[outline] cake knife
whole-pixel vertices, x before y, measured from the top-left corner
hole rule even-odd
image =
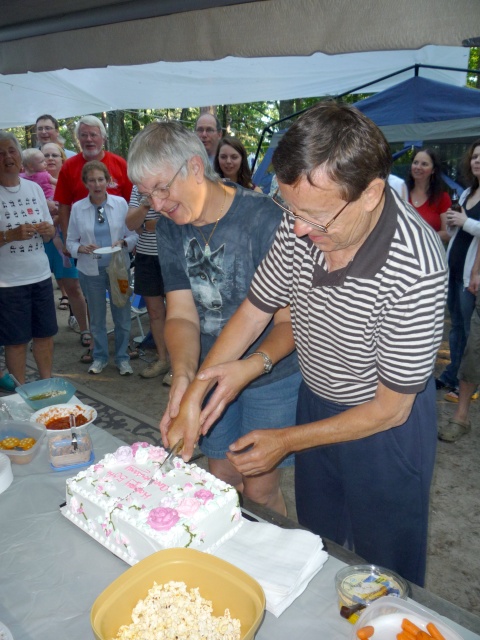
[[[182,450],[184,443],[183,438],[179,438],[181,439],[174,445],[169,453],[163,462],[159,465],[158,470],[162,469],[162,472],[167,472],[173,469],[173,458]],[[149,480],[144,484],[142,488],[145,489],[149,485],[155,481],[155,472]]]

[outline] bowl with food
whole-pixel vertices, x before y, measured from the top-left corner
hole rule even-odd
[[[21,464],[26,464],[31,461],[38,451],[46,432],[45,426],[40,424],[16,420],[2,420],[0,423],[0,451],[8,456],[12,463]]]
[[[420,637],[425,640],[462,640],[461,636],[455,631],[441,618],[416,603],[402,600],[392,596],[386,596],[373,603],[363,611],[351,632],[350,640],[363,640],[379,638],[383,640],[395,640],[399,638],[413,638]]]
[[[58,377],[44,379],[18,386],[15,390],[34,412],[53,405],[68,403],[75,393],[76,389],[69,381]]]
[[[66,403],[48,407],[35,412],[30,419],[33,422],[39,423],[45,426],[48,431],[70,429],[70,415],[75,416],[75,427],[81,427],[86,426],[94,422],[97,417],[97,411],[91,406],[80,403]]]
[[[158,638],[176,637],[181,638],[206,637],[210,640],[252,640],[263,619],[265,607],[265,598],[262,588],[253,578],[229,563],[210,554],[187,548],[173,548],[156,552],[127,570],[99,595],[91,609],[91,624],[96,640],[121,640],[134,637],[144,637],[146,628]],[[172,623],[165,630],[165,611]]]

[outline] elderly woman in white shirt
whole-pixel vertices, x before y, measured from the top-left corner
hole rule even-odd
[[[128,209],[128,205],[125,199],[107,193],[106,189],[110,179],[107,167],[99,161],[92,161],[85,164],[82,171],[82,179],[89,192],[89,196],[75,203],[72,208],[67,237],[67,249],[76,260],[80,283],[88,304],[91,330],[94,342],[93,360],[88,373],[99,374],[107,366],[109,357],[106,321],[106,291],[110,292],[110,282],[107,270],[113,251],[108,250],[121,246],[126,266],[130,266],[128,252],[134,249],[138,235],[126,228],[125,221]],[[129,362],[128,346],[130,337],[131,319],[130,304],[120,307],[114,304],[110,294],[110,305],[115,331],[115,363],[121,375],[131,375],[133,371]],[[104,253],[95,252],[104,247]]]

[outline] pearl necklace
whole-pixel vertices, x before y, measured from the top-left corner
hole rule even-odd
[[[199,226],[198,230],[202,237],[205,245],[204,248],[204,255],[208,258],[211,254],[211,250],[209,244],[214,233],[216,229],[220,219],[221,219],[223,214],[226,200],[226,188],[222,185],[223,190],[224,192],[224,196],[222,206],[219,215],[211,232],[207,240]]]

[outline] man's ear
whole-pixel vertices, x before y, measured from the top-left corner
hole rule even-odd
[[[379,204],[384,194],[385,190],[385,181],[380,178],[374,178],[362,194],[362,198],[365,210],[370,212],[374,210]]]

